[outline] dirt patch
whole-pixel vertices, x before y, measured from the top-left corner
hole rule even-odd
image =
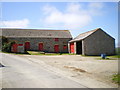
[[[66,66],[63,67],[66,68],[74,70],[72,71],[80,72],[84,72],[85,74],[86,71],[82,69],[74,67]]]

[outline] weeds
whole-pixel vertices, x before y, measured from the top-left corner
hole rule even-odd
[[[113,82],[114,82],[118,84],[119,86],[120,84],[120,74],[115,74],[115,76],[114,74],[112,78]]]

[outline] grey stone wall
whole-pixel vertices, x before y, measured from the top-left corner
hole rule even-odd
[[[108,54],[106,55],[111,55],[115,54],[115,40],[108,35],[104,32],[100,30],[99,30],[95,32],[89,36],[85,39],[84,38],[83,44],[83,48],[84,50],[83,55],[99,55],[103,53]]]
[[[2,38],[0,38],[0,51],[2,51]]]
[[[26,37],[28,38],[9,38],[10,41],[16,41],[18,45],[19,44],[24,44],[26,42],[30,42],[30,50],[33,50],[38,51],[39,49],[38,50],[39,46],[39,43],[42,42],[43,44],[43,48],[45,52],[54,52],[54,45],[58,44],[59,46],[59,51],[62,52],[68,52],[68,41],[72,40],[69,38],[59,38],[59,41],[55,41],[55,39],[53,38],[37,38],[29,37],[31,38]],[[66,45],[67,47],[67,49],[65,49],[67,50],[63,49],[63,45]]]

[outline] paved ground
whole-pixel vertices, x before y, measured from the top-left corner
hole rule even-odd
[[[95,58],[91,57],[83,57],[76,55],[65,55],[53,56],[49,56],[29,55],[18,55],[2,54],[2,60],[5,67],[2,67],[3,72],[2,75],[2,87],[7,88],[113,88],[117,87],[117,85],[111,82],[111,75],[112,75],[117,72],[118,68],[118,60],[98,60]]]
[[[118,72],[118,60],[113,60],[113,57],[112,60],[99,60],[99,58],[97,57],[85,57],[78,55],[65,55],[51,56],[47,56],[31,55],[33,56],[27,55],[21,56],[25,58],[26,58],[35,63],[39,63],[44,66],[44,67],[50,69],[48,70],[54,71],[70,78],[88,87],[93,88],[109,88],[118,87],[117,84],[113,83],[111,79],[112,79],[112,75]]]
[[[37,63],[31,60],[29,59],[31,58],[27,58],[19,56],[7,54],[2,54],[2,62],[5,66],[6,67],[2,67],[2,88],[88,88],[87,86],[83,85],[83,84],[69,78],[68,77],[56,72],[51,70],[45,66],[46,65],[41,62]]]

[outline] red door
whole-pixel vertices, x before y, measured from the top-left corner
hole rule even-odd
[[[58,53],[59,51],[59,45],[55,45],[54,47],[54,51]]]
[[[29,50],[30,48],[30,42],[25,42],[25,50]]]
[[[13,44],[12,47],[12,52],[16,52],[15,53],[17,52],[18,44]]]
[[[42,51],[43,51],[43,43],[39,43],[39,50]]]
[[[73,53],[74,53],[74,42],[72,43],[70,43],[70,52]]]

